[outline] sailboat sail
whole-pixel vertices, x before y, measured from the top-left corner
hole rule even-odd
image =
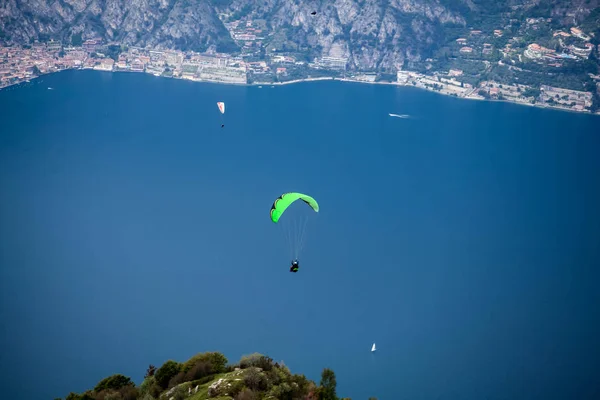
[[[374,342],[371,349],[372,352],[375,352],[376,350],[376,346]]]

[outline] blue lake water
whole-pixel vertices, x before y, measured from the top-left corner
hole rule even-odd
[[[317,381],[324,366],[336,371],[339,395],[358,399],[536,399],[600,399],[600,312],[600,118],[509,104],[460,100],[410,88],[335,82],[316,82],[264,88],[192,83],[137,74],[70,71],[45,77],[0,93],[0,374],[6,398],[48,399],[91,388],[103,377],[120,372],[140,382],[149,363],[159,365],[170,358],[183,361],[199,351],[222,351],[232,362],[251,352],[262,352]],[[320,213],[309,215],[300,271],[291,275],[282,231],[269,220],[269,208],[276,197],[291,190],[310,194],[320,202]],[[215,102],[226,102],[226,115],[220,115]],[[388,117],[388,113],[409,114],[407,119]],[[379,351],[369,352],[374,341]]]

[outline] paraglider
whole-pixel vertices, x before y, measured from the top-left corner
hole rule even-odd
[[[315,199],[305,194],[294,192],[284,193],[273,202],[270,212],[271,221],[281,226],[290,249],[290,254],[293,260],[290,268],[290,272],[298,273],[299,267],[298,257],[304,246],[306,225],[311,211],[319,212],[319,205]],[[287,210],[299,199],[311,208],[299,207],[291,212]],[[286,213],[285,217],[280,221],[284,213]],[[301,215],[295,215],[296,213]]]
[[[299,264],[298,260],[293,260],[290,268],[290,272],[297,273],[299,269]]]
[[[217,102],[217,104],[218,108],[222,115],[225,113],[225,103],[223,102]],[[221,126],[222,129],[224,127],[224,123],[222,123]]]

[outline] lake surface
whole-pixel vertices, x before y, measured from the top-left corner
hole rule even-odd
[[[148,364],[160,365],[170,357],[182,362],[197,352],[221,351],[233,362],[252,352],[262,352],[317,381],[324,366],[336,371],[339,395],[358,399],[537,399],[600,399],[600,312],[600,121],[598,117],[499,103],[460,100],[410,88],[334,82],[316,82],[264,88],[193,83],[138,74],[67,71],[0,92],[0,374],[6,398],[47,399],[87,390],[107,375],[120,372],[140,383]],[[269,220],[269,208],[277,196],[293,190],[313,195],[321,205],[318,215],[300,201],[293,212],[308,212],[307,236],[297,275],[289,273],[290,258],[280,229]],[[216,101],[226,102],[226,114],[220,115]],[[410,115],[407,119],[389,117],[388,113]],[[374,341],[379,351],[369,352]]]

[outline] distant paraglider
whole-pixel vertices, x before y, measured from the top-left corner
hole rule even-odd
[[[284,193],[273,202],[270,212],[271,221],[281,226],[286,240],[287,241],[292,259],[290,272],[298,272],[299,266],[298,257],[303,248],[305,240],[305,232],[309,214],[303,209],[297,209],[299,216],[294,212],[288,215],[288,209],[292,204],[298,200],[302,200],[306,204],[315,212],[319,212],[319,206],[316,200],[310,196],[300,193],[293,192],[291,193]],[[282,219],[285,221],[279,222],[283,215],[287,211],[286,216]]]
[[[290,268],[290,272],[297,273],[299,269],[299,264],[298,260],[294,260],[293,262],[292,260],[292,264]]]
[[[222,115],[224,115],[225,111],[225,103],[223,102],[217,102],[217,105]],[[221,129],[222,128],[225,126],[223,122],[221,125]]]

